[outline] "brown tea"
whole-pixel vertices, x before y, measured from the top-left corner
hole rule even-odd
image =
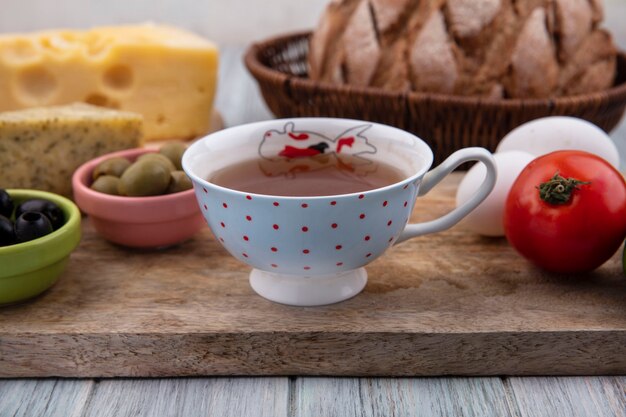
[[[243,161],[217,171],[209,177],[208,181],[220,186],[240,191],[258,194],[282,196],[322,196],[346,194],[362,192],[387,186],[400,181],[407,177],[398,169],[387,164],[353,156],[322,155],[313,157],[290,159],[283,158],[271,160],[260,158]]]

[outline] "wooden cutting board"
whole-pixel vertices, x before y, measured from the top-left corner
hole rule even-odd
[[[231,258],[213,238],[208,228],[180,246],[157,252],[129,250],[104,242],[84,218],[84,237],[59,282],[42,296],[24,304],[0,309],[0,377],[75,377],[233,375],[535,375],[626,374],[626,279],[622,274],[620,253],[593,274],[576,277],[546,275],[523,260],[501,239],[486,239],[470,233],[461,225],[443,233],[415,239],[394,248],[368,267],[369,281],[363,293],[346,302],[324,307],[300,308],[274,304],[254,294],[248,283],[248,267]],[[431,219],[450,210],[460,176],[456,173],[417,203],[412,221]]]

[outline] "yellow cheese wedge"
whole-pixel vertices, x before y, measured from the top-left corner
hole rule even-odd
[[[100,155],[118,150],[138,147],[142,145],[141,139],[142,117],[136,113],[113,110],[81,103],[72,105],[47,107],[0,113],[0,165],[2,169],[0,177],[0,188],[27,188],[49,191],[71,197],[71,178],[74,171],[83,163]]]
[[[198,36],[180,29],[163,25],[146,24],[142,25],[95,28],[87,31],[62,30],[23,34],[0,35],[0,111],[69,103],[80,101],[106,107],[136,112],[144,116],[145,140],[185,139],[204,134],[208,131],[217,78],[218,52],[214,44]]]

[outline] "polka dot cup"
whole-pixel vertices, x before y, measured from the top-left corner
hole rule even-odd
[[[322,305],[342,301],[359,293],[365,285],[368,276],[363,267],[380,256],[391,246],[410,238],[447,229],[458,222],[479,204],[492,191],[496,177],[495,165],[489,152],[481,148],[468,148],[456,152],[436,168],[428,172],[433,160],[432,151],[424,141],[409,133],[392,127],[363,121],[326,118],[298,118],[286,120],[273,120],[234,127],[206,136],[190,146],[183,156],[183,169],[192,180],[199,205],[209,226],[220,243],[235,257],[253,267],[250,277],[252,288],[263,297],[285,304],[304,306]],[[277,161],[293,161],[308,170],[317,169],[315,155],[323,154],[326,162],[341,153],[356,157],[363,163],[354,169],[365,174],[379,161],[400,169],[405,179],[385,187],[352,194],[305,197],[272,196],[243,192],[222,187],[209,182],[215,172],[244,161],[255,159],[260,160],[260,176],[272,169],[284,169],[284,163],[271,165]],[[407,224],[417,198],[426,193],[458,165],[475,160],[485,163],[488,175],[476,195],[465,204],[436,220],[419,224]],[[271,175],[283,175],[285,181],[297,181],[297,174],[276,171]]]

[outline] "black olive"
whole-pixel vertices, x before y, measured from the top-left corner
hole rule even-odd
[[[43,214],[40,212],[28,211],[23,213],[16,219],[14,227],[16,239],[18,243],[26,242],[47,235],[53,231],[52,225],[49,219]]]
[[[22,213],[30,211],[39,212],[46,216],[49,220],[54,230],[56,230],[64,224],[65,220],[62,210],[55,204],[47,200],[41,199],[32,199],[23,202],[17,206],[15,214],[16,219],[21,216]]]
[[[0,215],[10,219],[13,212],[14,205],[12,200],[10,196],[4,189],[0,189]]]
[[[0,246],[6,246],[14,244],[16,239],[14,231],[13,224],[6,216],[0,215]]]

